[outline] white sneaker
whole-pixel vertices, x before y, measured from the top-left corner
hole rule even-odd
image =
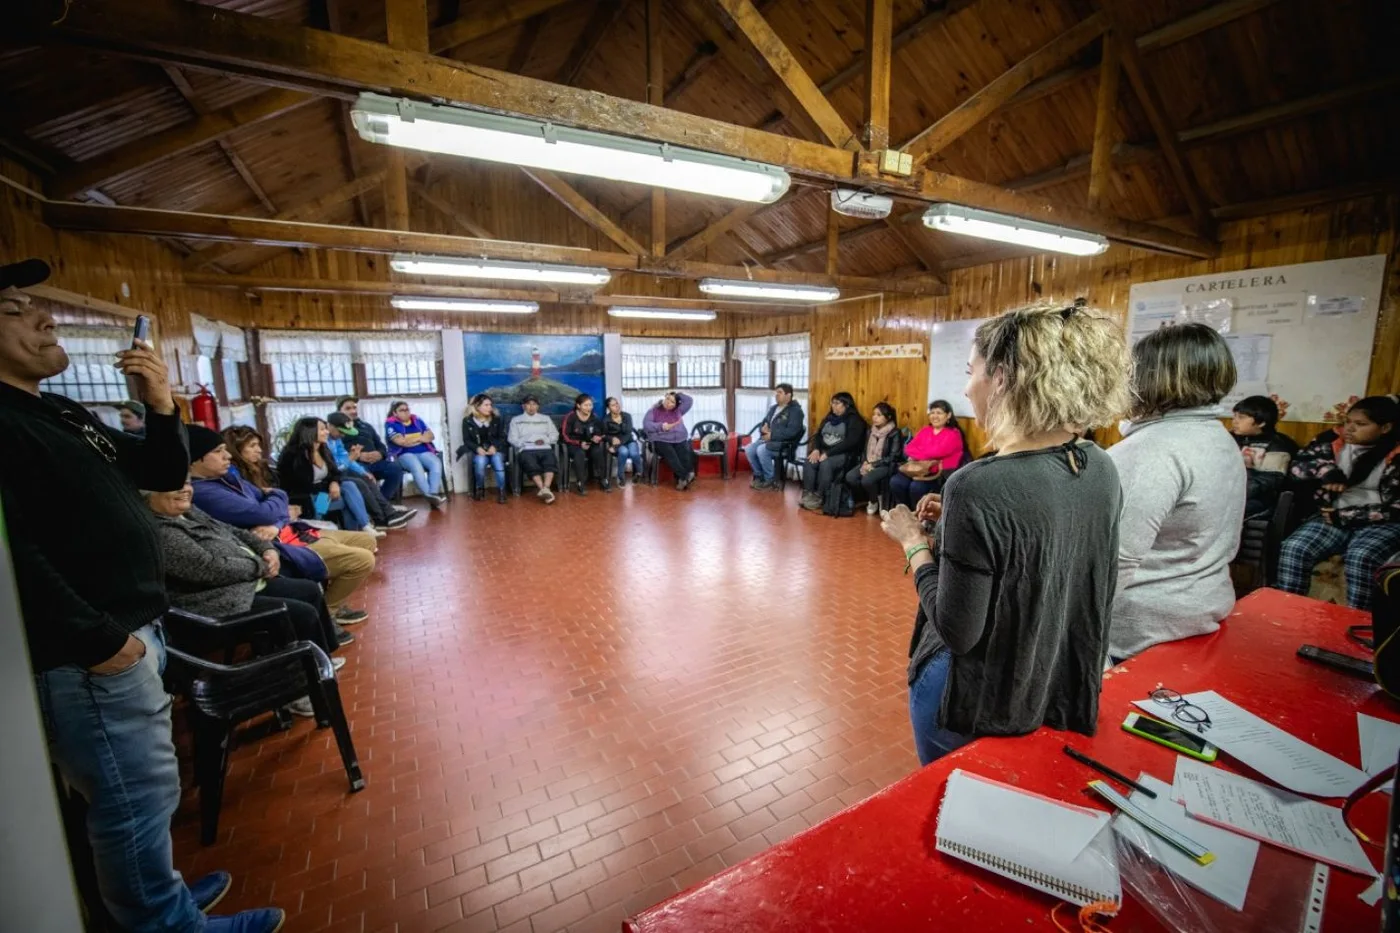
[[[347,662],[347,658],[338,656],[331,659],[333,670],[338,671],[344,667]]]
[[[304,696],[287,705],[286,709],[293,715],[305,718],[314,718],[315,712],[309,696]]]
[[[360,530],[364,533],[370,534],[377,538],[382,538],[387,537],[387,531],[378,528],[371,524],[365,526]]]
[[[879,506],[878,502],[872,501],[867,504],[866,511],[868,515],[875,515],[879,510]]]
[[[543,491],[544,503],[549,504],[554,503],[556,498],[553,492],[546,487]]]

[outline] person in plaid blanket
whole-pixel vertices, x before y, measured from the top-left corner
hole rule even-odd
[[[1283,542],[1278,563],[1278,587],[1290,593],[1307,594],[1313,569],[1319,561],[1343,553],[1349,606],[1360,609],[1370,609],[1376,570],[1400,548],[1400,403],[1395,396],[1370,396],[1353,403],[1339,429],[1322,432],[1292,460],[1291,477],[1320,484],[1315,495],[1320,510]]]

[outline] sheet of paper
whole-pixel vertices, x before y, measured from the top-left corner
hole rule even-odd
[[[1388,767],[1395,765],[1400,754],[1400,724],[1357,713],[1360,738],[1362,769],[1373,776]]]
[[[1365,299],[1358,296],[1330,296],[1314,295],[1308,298],[1307,305],[1307,312],[1310,317],[1336,317],[1353,315],[1361,312],[1365,305]]]
[[[1181,311],[1178,316],[1178,321],[1182,323],[1202,323],[1223,335],[1232,332],[1234,299],[1222,297],[1184,303]]]
[[[1231,333],[1223,336],[1236,364],[1238,383],[1264,384],[1268,378],[1272,340],[1271,334],[1243,333]]]
[[[1373,907],[1378,903],[1383,892],[1383,878],[1377,877],[1370,887],[1357,896],[1358,898],[1369,907]]]
[[[1181,804],[1172,799],[1172,786],[1142,772],[1137,781],[1158,794],[1155,800],[1135,791],[1131,796],[1132,802],[1173,830],[1206,847],[1216,858],[1204,867],[1122,813],[1115,814],[1113,826],[1115,832],[1189,885],[1238,911],[1243,909],[1259,849],[1259,842],[1242,835],[1192,819]]]
[[[1201,708],[1209,715],[1211,724],[1200,734],[1208,741],[1277,783],[1299,793],[1325,797],[1341,797],[1347,795],[1367,779],[1365,772],[1301,740],[1212,691],[1184,695],[1184,700]],[[1171,709],[1150,699],[1135,702],[1138,707],[1151,715],[1171,721]]]
[[[1179,756],[1172,795],[1183,801],[1187,813],[1198,820],[1229,828],[1248,836],[1347,870],[1370,876],[1377,874],[1355,835],[1346,826],[1340,810],[1280,789],[1234,775],[1207,764]]]
[[[1133,304],[1130,335],[1130,344],[1134,344],[1147,335],[1163,327],[1177,323],[1182,307],[1181,295],[1140,299]]]
[[[1247,397],[1258,395],[1267,396],[1271,394],[1268,385],[1263,382],[1250,382],[1238,381],[1233,388],[1220,402],[1217,406],[1221,413],[1221,417],[1228,417],[1234,406]]]
[[[1234,313],[1235,330],[1244,333],[1257,333],[1261,329],[1270,330],[1302,324],[1306,294],[1300,291],[1276,294],[1268,294],[1248,299],[1236,306]]]

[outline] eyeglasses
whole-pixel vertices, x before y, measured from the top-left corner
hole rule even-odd
[[[1164,688],[1159,688],[1149,692],[1149,698],[1155,703],[1171,708],[1171,716],[1179,722],[1195,727],[1198,733],[1203,733],[1213,725],[1209,715],[1204,709],[1186,700],[1176,691]]]
[[[83,439],[90,446],[109,463],[114,462],[117,458],[117,451],[115,446],[108,437],[89,422],[66,410],[61,410],[58,414],[67,427],[76,431]]]

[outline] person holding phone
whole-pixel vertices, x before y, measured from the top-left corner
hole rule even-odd
[[[910,714],[918,757],[924,765],[979,735],[1023,735],[1043,726],[1094,734],[1113,594],[1121,491],[1113,464],[1101,449],[1076,437],[1082,428],[1113,423],[1126,407],[1127,356],[1120,327],[1105,315],[1077,306],[1023,308],[989,320],[977,329],[969,362],[966,394],[997,455],[964,466],[950,477],[941,494],[924,498],[918,515],[901,505],[884,514],[882,529],[899,544],[919,596],[908,669]],[[936,522],[932,537],[921,522]]]
[[[174,867],[169,823],[180,802],[179,767],[171,734],[171,703],[161,680],[166,648],[160,619],[168,608],[159,535],[138,490],[171,491],[183,488],[189,461],[185,433],[171,392],[166,362],[142,336],[115,357],[115,368],[134,384],[147,415],[144,439],[108,429],[78,402],[40,390],[40,383],[70,366],[49,311],[25,291],[47,280],[50,268],[39,259],[0,265],[0,430],[25,456],[0,458],[0,496],[30,660],[52,759],[62,776],[88,803],[87,829],[100,896],[116,924],[135,933],[201,929],[211,933],[274,933],[285,921],[281,909],[248,910],[232,917],[203,917],[200,910],[221,898],[232,882],[227,872],[217,872],[188,886]],[[35,494],[58,488],[61,496]]]

